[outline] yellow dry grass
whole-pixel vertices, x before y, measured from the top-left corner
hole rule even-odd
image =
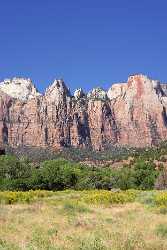
[[[162,224],[167,226],[167,216],[158,212],[156,208],[151,208],[136,202],[122,205],[110,205],[106,206],[100,205],[94,205],[82,203],[76,203],[73,206],[73,201],[71,197],[77,197],[77,192],[69,194],[64,193],[58,197],[48,197],[31,204],[0,205],[0,250],[86,250],[167,250],[167,233],[163,235],[157,233],[158,226]]]

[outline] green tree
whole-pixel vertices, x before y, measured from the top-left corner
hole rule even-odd
[[[142,159],[138,159],[134,166],[134,171],[133,176],[135,180],[134,181],[136,187],[140,189],[151,189],[153,188],[157,177],[159,173],[156,169],[155,166],[155,164],[151,161],[145,161]]]
[[[77,164],[68,162],[68,161],[61,159],[57,160],[54,160],[44,161],[41,166],[41,174],[43,181],[45,187],[50,190],[60,190],[70,188],[74,188],[77,182],[80,177],[81,171]]]

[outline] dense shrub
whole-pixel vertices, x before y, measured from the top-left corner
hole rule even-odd
[[[107,167],[102,168],[85,166],[78,163],[59,158],[57,159],[49,160],[41,162],[38,167],[33,163],[32,163],[25,158],[17,158],[14,156],[7,155],[5,156],[0,156],[0,190],[5,190],[24,191],[34,189],[32,190],[38,189],[55,190],[74,189],[78,190],[89,189],[106,189],[104,190],[119,189],[123,190],[132,189],[140,189],[144,190],[151,189],[154,187],[159,171],[155,169],[155,166],[151,160],[146,161],[139,157],[135,158],[133,165],[123,166],[122,168],[114,169]]]
[[[66,160],[60,159],[58,160],[46,161],[41,164],[41,174],[44,186],[45,189],[52,190],[61,190],[71,188],[75,188],[76,185],[80,177],[81,173],[81,171],[77,164],[73,164]]]
[[[38,190],[34,191],[30,190],[31,191],[23,192],[16,192],[6,191],[0,192],[0,203],[9,204],[13,204],[19,202],[28,203],[36,200],[40,198],[47,197],[54,195],[54,192],[50,191]]]
[[[14,156],[10,155],[3,155],[1,156],[0,157],[0,178],[14,179],[25,178],[31,175],[31,167],[30,162],[26,159],[22,158],[18,159]]]
[[[92,190],[90,191],[84,191],[80,192],[79,196],[70,197],[70,200],[68,200],[68,196],[64,204],[64,210],[69,211],[73,211],[86,212],[90,211],[85,205],[85,203],[94,204],[122,204],[135,201],[135,200],[139,193],[140,192],[136,190],[118,191],[96,190]],[[31,190],[26,192],[18,191],[19,192],[6,191],[0,192],[0,203],[6,204],[23,203],[27,203],[35,201],[41,198],[48,197],[55,195],[55,196],[61,193],[62,192],[57,192],[42,190]]]
[[[156,179],[157,178],[159,173],[158,172],[155,167],[154,163],[151,161],[144,161],[143,159],[139,159],[135,164],[134,166],[133,173],[134,183],[136,188],[142,189],[144,190],[149,189],[153,189]]]
[[[157,206],[166,207],[167,207],[167,192],[163,191],[164,192],[159,192],[157,193],[155,198],[155,202]]]
[[[103,190],[99,191],[95,190],[95,191],[88,192],[88,194],[83,197],[84,202],[94,204],[123,204],[129,202],[134,202],[138,194],[138,191],[133,190],[123,191],[107,191]]]
[[[81,170],[82,172],[82,176],[81,174],[80,179],[76,186],[76,188],[81,190],[86,189],[107,189],[109,190],[115,187],[115,181],[114,177],[113,172],[111,169],[107,168],[102,169],[96,168],[85,167],[85,168]]]
[[[3,190],[25,190],[29,189],[29,180],[30,180],[32,176],[32,171],[33,173],[34,169],[32,165],[29,161],[29,160],[25,158],[21,158],[19,159],[14,156],[10,155],[2,155],[4,156],[0,156],[0,189]]]

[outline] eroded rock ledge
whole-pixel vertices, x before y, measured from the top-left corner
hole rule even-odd
[[[42,147],[49,146],[56,149],[73,146],[82,148],[89,147],[97,150],[101,150],[110,145],[125,145],[137,147],[144,147],[158,144],[161,141],[167,139],[167,85],[151,79],[141,74],[137,74],[129,77],[127,83],[115,83],[106,91],[99,87],[92,90],[87,94],[81,89],[77,89],[72,96],[63,80],[56,80],[49,86],[44,95],[39,93],[30,79],[19,78],[7,79],[0,83],[0,144],[3,145],[7,144],[13,147],[25,145]]]

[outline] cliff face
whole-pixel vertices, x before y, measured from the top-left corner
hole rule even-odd
[[[15,147],[22,145],[40,146],[44,147],[49,146],[57,149],[70,146],[79,147],[90,147],[96,150],[101,150],[110,145],[126,145],[138,147],[144,147],[158,144],[162,140],[167,140],[167,88],[165,84],[160,84],[160,82],[152,80],[142,75],[129,76],[127,83],[113,84],[111,88],[106,92],[100,88],[94,89],[85,95],[82,89],[76,90],[73,97],[62,80],[55,80],[53,84],[47,89],[44,95],[39,94],[30,79],[15,78],[11,80],[6,80],[0,84],[0,143],[2,146],[6,144]]]

